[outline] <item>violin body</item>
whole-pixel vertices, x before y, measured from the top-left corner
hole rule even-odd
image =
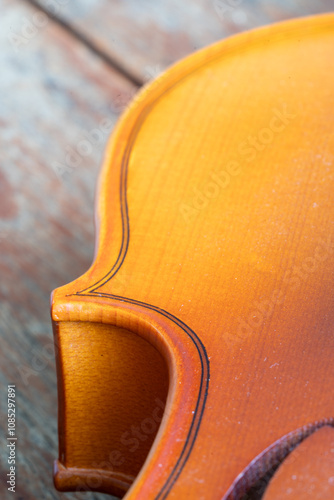
[[[334,404],[333,399],[334,308],[333,285],[334,257],[334,136],[334,73],[331,68],[334,52],[334,15],[323,15],[277,24],[232,37],[187,57],[142,90],[120,120],[108,144],[97,195],[97,239],[95,260],[83,277],[53,292],[52,310],[57,358],[59,405],[59,458],[55,465],[55,486],[62,491],[96,490],[136,500],[185,498],[238,500],[255,491],[266,490],[265,500],[285,497],[287,470],[314,470],[316,487],[311,498],[333,498],[333,485],[311,464],[322,457],[322,470],[334,477],[333,455],[325,446],[333,437]],[[274,476],[268,488],[263,478]],[[305,453],[296,453],[304,445]]]

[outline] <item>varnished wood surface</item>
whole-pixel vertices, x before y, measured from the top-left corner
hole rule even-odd
[[[333,14],[286,22],[233,37],[197,53],[171,68],[140,94],[119,123],[109,143],[99,187],[97,210],[99,231],[95,262],[83,276],[54,292],[51,314],[60,337],[59,374],[62,443],[56,477],[57,483],[75,486],[79,469],[74,459],[86,442],[78,435],[73,440],[73,420],[69,414],[77,392],[64,366],[69,352],[66,331],[70,323],[80,321],[89,334],[107,325],[131,331],[152,344],[165,358],[170,376],[166,412],[150,454],[126,499],[191,498],[238,500],[264,475],[280,462],[289,449],[320,426],[333,423],[334,406],[330,395],[333,384],[333,301],[330,288],[333,268],[333,136],[333,75],[328,71],[334,48]],[[97,468],[102,478],[102,491],[119,492],[108,479],[126,473],[126,462],[100,472],[87,453],[86,470],[91,481]],[[133,418],[131,426],[139,425],[134,410],[141,400],[129,391],[127,403],[122,409],[124,421]],[[99,349],[94,345],[93,372],[99,371]],[[83,335],[71,347],[79,351],[89,342]],[[92,408],[82,403],[82,413],[88,416]],[[117,427],[118,406],[110,417]],[[87,400],[96,385],[87,383]],[[108,384],[114,392],[113,383],[101,378],[101,387]],[[84,353],[77,366],[87,363]],[[119,447],[120,435],[112,444]],[[122,363],[127,363],[125,349]]]
[[[61,28],[49,19],[35,16],[37,11],[28,2],[1,0],[0,35],[1,50],[0,99],[0,139],[1,143],[0,194],[1,309],[0,313],[1,357],[1,394],[5,395],[8,382],[17,384],[18,399],[18,485],[16,497],[24,500],[70,498],[111,498],[94,493],[60,493],[55,490],[52,481],[52,463],[57,454],[57,400],[53,342],[49,319],[49,291],[82,274],[90,264],[93,252],[93,209],[94,187],[108,133],[104,129],[89,153],[76,158],[75,166],[66,163],[65,155],[82,141],[107,118],[114,124],[119,113],[137,90],[132,82],[115,71],[67,29]],[[85,1],[64,5],[59,13],[111,55],[115,52],[111,38],[116,38],[118,61],[143,80],[196,48],[235,31],[252,25],[228,21],[227,29],[213,13],[211,4],[188,2],[182,10],[170,2],[161,3],[153,12],[148,3],[141,13],[147,21],[138,22],[137,11],[128,3],[121,4],[115,19],[113,1],[105,4]],[[247,11],[254,25],[279,20],[283,17],[302,15],[333,8],[333,2],[288,2],[284,6],[244,1],[239,8]],[[6,401],[2,395],[1,412],[1,429],[5,429]],[[55,163],[67,166],[59,179],[55,172]],[[18,46],[13,45],[13,33],[23,37]],[[14,498],[7,493],[2,481],[1,498]],[[1,463],[2,474],[6,472],[5,454]],[[159,43],[152,43],[152,32]],[[31,22],[40,23],[31,30]],[[133,30],[137,30],[134,44]],[[245,19],[240,15],[234,19]]]
[[[281,465],[271,481],[265,494],[262,500],[280,500],[284,498],[296,500],[331,500],[334,495],[334,431],[333,427],[325,426],[314,433],[299,445],[295,449]]]

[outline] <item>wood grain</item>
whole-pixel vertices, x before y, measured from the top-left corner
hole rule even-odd
[[[141,1],[131,0],[126,1],[112,0],[58,0],[33,0],[38,4],[64,21],[78,33],[86,38],[98,49],[107,55],[137,81],[147,82],[174,62],[198,49],[235,33],[285,19],[330,11],[334,8],[334,0],[300,0],[292,2],[279,0],[185,0],[181,2],[176,0]]]
[[[0,39],[1,74],[0,79],[0,133],[1,151],[0,174],[0,259],[1,281],[0,289],[1,365],[1,442],[3,457],[1,472],[7,474],[6,451],[4,445],[7,384],[17,384],[18,479],[16,495],[8,492],[5,482],[1,483],[1,499],[21,498],[25,500],[69,498],[105,498],[98,494],[61,494],[55,490],[52,479],[53,461],[58,452],[57,421],[57,392],[52,331],[50,327],[49,306],[50,291],[81,273],[89,266],[93,252],[93,206],[95,179],[103,153],[104,145],[118,115],[117,98],[123,98],[123,105],[135,90],[134,86],[94,56],[68,33],[50,21],[32,35],[29,29],[37,11],[25,3],[1,0]],[[83,140],[91,141],[91,151],[76,157],[76,165],[65,162],[68,149],[75,150]],[[26,43],[18,47],[12,44],[12,34],[25,36]],[[55,162],[66,166],[63,172],[55,170]],[[92,132],[103,124],[105,128],[98,136]]]
[[[143,90],[118,124],[109,143],[100,182],[97,215],[100,223],[95,262],[82,277],[54,292],[52,314],[56,328],[78,320],[89,330],[91,324],[108,325],[134,332],[159,350],[169,367],[170,382],[165,416],[148,458],[127,496],[127,500],[154,498],[191,498],[239,500],[294,444],[321,425],[333,423],[333,318],[332,276],[334,267],[333,232],[333,97],[334,75],[329,69],[334,47],[333,14],[269,26],[225,40],[187,58]],[[75,435],[68,409],[75,389],[64,374],[61,429],[64,436]],[[61,462],[74,479],[78,470],[65,446]],[[130,396],[122,409],[124,419],[130,418],[136,399]],[[57,364],[62,367],[68,351],[63,339]],[[87,383],[87,401],[95,388]],[[77,434],[76,446],[83,449],[84,443]],[[98,357],[90,369],[99,372]],[[87,417],[93,408],[81,406]],[[72,346],[81,349],[84,337]]]
[[[279,500],[283,499],[304,500],[331,500],[334,495],[334,428],[326,426],[314,433],[299,445],[283,462],[271,481],[262,500]]]
[[[129,488],[138,474],[149,452],[161,422],[166,402],[168,383],[168,375],[167,366],[162,356],[154,346],[131,331],[104,324],[77,322],[66,322],[58,325],[55,335],[58,354],[62,359],[61,367],[58,365],[60,423],[65,419],[71,424],[60,430],[60,439],[59,460],[56,464],[56,486],[64,491],[76,490],[79,484],[94,490],[111,492],[122,497]],[[96,470],[95,476],[86,476],[83,469],[88,471],[92,468]],[[75,469],[77,476],[73,482],[73,475],[68,472]],[[129,401],[131,401],[131,411],[127,412]],[[97,360],[99,364],[98,370],[94,369]],[[87,411],[82,411],[83,407],[90,410],[88,416]]]

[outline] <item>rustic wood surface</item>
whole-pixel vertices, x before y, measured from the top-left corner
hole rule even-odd
[[[300,0],[296,1],[280,0],[164,0],[147,0],[138,2],[138,0],[73,0],[30,0],[36,4],[40,4],[48,11],[54,13],[78,33],[82,35],[113,60],[137,81],[147,81],[175,61],[198,49],[229,35],[265,24],[294,17],[329,11],[333,9],[333,0]]]
[[[22,500],[80,498],[94,499],[109,498],[104,495],[88,493],[59,493],[54,489],[52,479],[52,464],[57,455],[57,390],[49,307],[49,291],[83,274],[91,262],[94,242],[93,213],[94,187],[106,140],[119,114],[137,90],[136,83],[146,81],[177,59],[208,43],[241,30],[290,17],[333,10],[334,0],[314,2],[246,1],[222,14],[223,1],[142,2],[139,12],[138,2],[52,0],[46,2],[56,19],[51,19],[35,8],[33,1],[13,0],[0,0],[0,54],[2,70],[0,76],[0,253],[1,283],[0,287],[1,385],[1,498],[17,498]],[[17,394],[18,478],[15,496],[7,491],[6,476],[8,472],[6,442],[7,406],[7,384],[16,384]]]

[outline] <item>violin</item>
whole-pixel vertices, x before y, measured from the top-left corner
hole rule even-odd
[[[334,14],[326,14],[276,24],[228,38],[184,58],[143,89],[122,116],[109,141],[98,186],[96,212],[97,238],[94,263],[82,277],[52,292],[52,316],[56,349],[59,404],[59,459],[55,462],[54,481],[59,491],[101,491],[131,500],[196,499],[210,500],[334,498],[334,362],[334,307],[333,284],[334,258],[334,135],[334,74],[332,67],[334,52]]]

